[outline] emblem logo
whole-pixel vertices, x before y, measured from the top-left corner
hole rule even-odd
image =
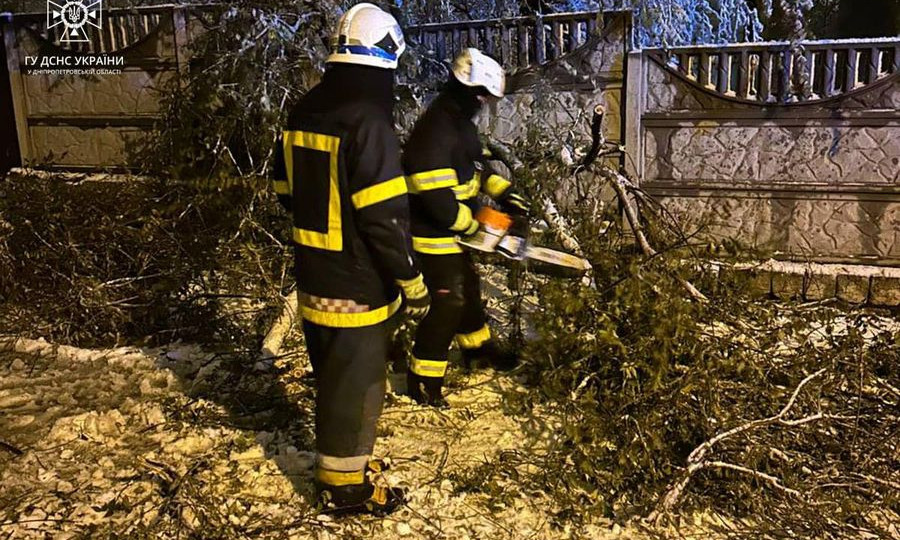
[[[47,26],[48,30],[63,24],[63,31],[60,39],[60,43],[80,43],[89,42],[88,30],[91,26],[100,31],[102,23],[102,0],[71,0],[55,2],[51,0],[47,0]]]

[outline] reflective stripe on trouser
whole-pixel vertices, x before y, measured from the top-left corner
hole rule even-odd
[[[489,327],[485,324],[479,329],[474,332],[456,334],[456,340],[460,349],[476,349],[481,347],[491,339],[492,335]]]
[[[385,389],[388,336],[386,323],[356,328],[334,328],[321,326],[304,319],[303,330],[315,377],[317,391],[315,422],[318,457],[316,479],[324,484],[339,485],[362,483],[364,469],[373,450],[377,421],[381,413]]]
[[[445,375],[447,367],[447,362],[446,358],[442,360],[433,360],[421,359],[413,356],[410,362],[409,370],[418,375],[424,377],[442,377]]]
[[[486,324],[486,318],[481,301],[479,279],[470,255],[466,253],[445,255],[427,255],[423,254],[419,256],[422,272],[432,297],[431,309],[428,314],[417,327],[412,354],[415,359],[446,363],[450,346],[456,334],[467,334],[478,330]],[[414,364],[410,366],[413,372],[422,376],[436,376],[425,369],[417,370],[412,367],[419,366],[436,368],[437,364]]]

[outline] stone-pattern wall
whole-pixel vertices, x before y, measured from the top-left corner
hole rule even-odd
[[[30,133],[33,147],[42,152],[29,161],[28,166],[44,168],[82,168],[92,170],[100,169],[126,167],[130,161],[129,148],[147,133],[139,127],[111,127],[87,129],[71,126],[31,126]]]
[[[96,76],[89,78],[58,75],[24,75],[24,80],[30,116],[49,116],[62,114],[84,116],[138,115],[153,115],[159,111],[158,94],[154,89],[171,79],[173,73],[169,71],[150,72],[139,69],[129,69],[117,76]]]
[[[591,37],[585,45],[568,55],[547,64],[517,71],[509,76],[507,82],[508,95],[481,114],[482,129],[495,139],[508,143],[524,139],[529,130],[550,134],[574,133],[581,143],[589,140],[589,129],[594,107],[599,104],[605,104],[607,108],[603,128],[604,133],[609,141],[621,141],[623,128],[622,95],[625,79],[625,59],[629,20],[624,13],[610,12],[602,15],[597,35]]]
[[[705,190],[697,189],[691,192],[648,188],[657,197],[664,201],[670,211],[691,226],[704,228],[702,236],[708,239],[734,239],[763,257],[772,256],[781,259],[829,262],[854,262],[874,264],[897,264],[900,258],[900,205],[894,200],[864,200],[855,195],[843,199],[825,194],[806,193],[786,194],[770,191]]]
[[[900,266],[900,75],[894,74],[868,87],[816,103],[777,105],[740,103],[702,88],[672,71],[647,52],[642,55],[643,80],[646,97],[639,122],[641,185],[709,239],[733,239],[757,250],[763,256],[824,262],[860,262]]]
[[[649,125],[646,129],[644,142],[647,180],[657,183],[702,179],[704,185],[719,184],[730,187],[779,185],[801,187],[900,186],[900,140],[896,126],[784,126],[768,122],[744,125],[726,121],[706,121],[690,127],[677,127]]]

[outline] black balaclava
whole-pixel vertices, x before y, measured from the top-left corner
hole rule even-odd
[[[394,99],[394,70],[360,65],[341,63],[332,63],[327,66],[321,87],[333,98],[343,101],[359,100],[372,102],[383,108],[388,115],[393,115]]]
[[[451,75],[443,90],[442,94],[453,100],[460,108],[464,116],[471,119],[480,111],[482,104],[478,97],[486,94],[487,90],[482,87],[470,87],[463,84]]]

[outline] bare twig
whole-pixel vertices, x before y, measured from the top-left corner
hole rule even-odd
[[[853,473],[853,476],[866,480],[870,482],[888,487],[900,493],[900,483],[875,477],[871,475],[864,474],[858,473]]]
[[[713,461],[704,463],[702,468],[715,468],[732,470],[753,476],[761,479],[767,482],[775,488],[795,497],[802,499],[803,497],[799,491],[784,486],[778,478],[773,476],[753,469],[725,462],[717,461]]]
[[[0,439],[0,449],[4,449],[17,456],[20,456],[24,454],[22,450],[15,446]]]
[[[751,421],[733,428],[713,437],[694,449],[688,457],[685,471],[679,480],[669,488],[647,519],[653,523],[658,523],[661,517],[668,514],[677,504],[691,479],[696,472],[708,468],[726,468],[754,475],[767,481],[782,490],[799,496],[799,493],[782,485],[778,479],[757,471],[736,465],[715,461],[704,461],[705,457],[714,446],[737,435],[765,426],[777,423],[789,427],[796,427],[816,421],[827,419],[846,419],[844,417],[819,413],[795,420],[790,420],[785,418],[794,406],[800,393],[806,385],[826,372],[824,368],[805,377],[797,386],[787,402],[776,415],[761,419]]]

